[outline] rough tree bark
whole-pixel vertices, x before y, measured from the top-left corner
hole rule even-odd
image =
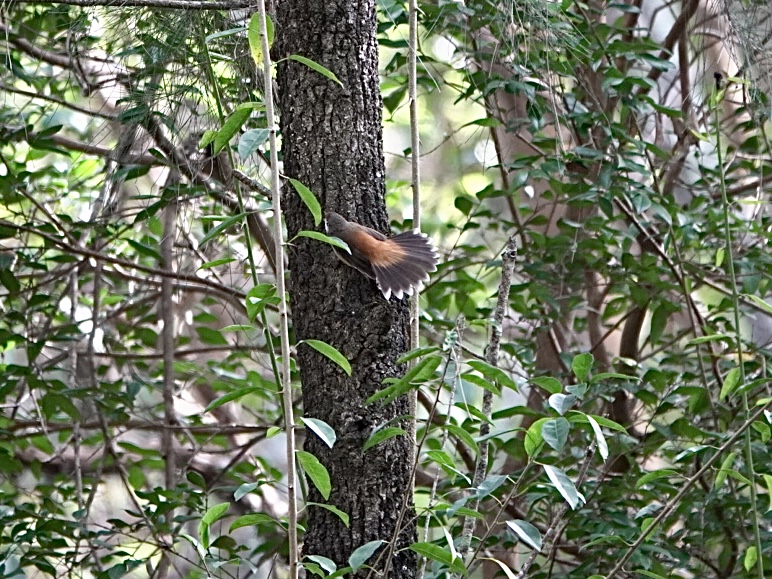
[[[363,453],[363,444],[376,428],[408,413],[408,401],[403,397],[388,405],[365,404],[366,398],[383,387],[383,380],[403,372],[396,359],[408,348],[408,306],[406,301],[385,301],[372,281],[339,262],[328,245],[300,237],[289,248],[289,293],[296,341],[318,338],[336,347],[352,362],[352,377],[346,376],[340,368],[307,346],[299,345],[297,358],[301,376],[305,416],[323,419],[337,432],[337,442],[332,450],[309,431],[304,448],[320,459],[330,473],[333,491],[328,501],[352,517],[348,529],[335,514],[319,507],[309,506],[303,553],[327,556],[343,566],[354,549],[372,540],[392,541],[398,524],[401,528],[396,545],[399,550],[415,540],[410,478],[412,442],[403,436],[392,438]],[[278,65],[284,173],[301,181],[314,192],[326,211],[332,211],[386,233],[388,224],[384,201],[385,181],[374,1],[342,0],[310,3],[298,0],[282,0],[277,6],[277,41],[274,49],[277,60],[295,54],[307,57],[329,69],[342,81],[341,86],[301,63],[285,59]],[[314,229],[313,218],[291,186],[284,189],[285,216],[290,240],[300,231]],[[387,570],[382,569],[388,557],[384,548],[368,562],[392,579],[415,577],[415,557],[409,550],[396,551]],[[311,487],[309,501],[324,502],[318,492]],[[400,511],[405,500],[408,506],[400,521]]]

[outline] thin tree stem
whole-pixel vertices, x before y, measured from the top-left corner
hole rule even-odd
[[[293,412],[293,400],[290,377],[290,352],[288,322],[288,310],[286,298],[283,236],[277,140],[277,125],[274,110],[272,68],[267,32],[265,0],[258,0],[259,23],[263,61],[264,95],[270,147],[272,207],[274,214],[274,235],[276,262],[276,282],[279,299],[279,324],[281,351],[280,379],[283,396],[284,416],[287,443],[286,448],[287,472],[288,506],[289,579],[297,579],[299,554],[297,530],[297,489],[295,455],[295,428]]]
[[[486,352],[486,362],[493,366],[497,366],[504,317],[508,304],[509,293],[517,250],[515,237],[511,236],[502,255],[502,271],[498,291],[497,304],[495,309],[490,342]],[[485,417],[480,426],[477,464],[473,475],[472,488],[476,489],[484,481],[487,471],[489,444],[487,437],[490,431],[490,421],[492,413],[492,392],[485,390],[483,396],[482,413]],[[464,520],[462,534],[458,550],[460,556],[465,558],[470,548],[476,522],[475,517],[467,516]],[[471,506],[471,510],[477,510],[479,506],[479,498],[475,498]]]

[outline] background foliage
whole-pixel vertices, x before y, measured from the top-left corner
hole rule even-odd
[[[425,576],[447,576],[465,569],[456,553],[466,516],[477,521],[466,568],[477,576],[586,577],[609,574],[624,555],[630,577],[762,577],[772,566],[769,384],[770,280],[768,46],[763,7],[700,3],[475,2],[421,2],[420,77],[426,227],[442,251],[442,265],[421,297],[423,345],[413,379],[419,402],[417,497],[422,531],[415,549],[426,558]],[[279,575],[286,564],[283,438],[274,349],[277,336],[265,151],[266,127],[261,86],[249,51],[246,12],[21,4],[3,5],[0,123],[0,282],[2,288],[0,405],[0,563],[3,576],[216,576]],[[390,208],[398,229],[409,216],[405,5],[385,0],[378,5]],[[500,254],[512,235],[519,249],[497,368],[483,362],[501,271]],[[480,442],[490,445],[487,477],[477,489],[469,489]],[[480,440],[482,392],[495,393],[490,435]],[[305,560],[309,574],[329,575],[329,561]],[[313,472],[313,459],[303,456],[300,464]]]

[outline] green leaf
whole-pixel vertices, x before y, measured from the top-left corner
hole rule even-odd
[[[244,132],[239,139],[238,148],[238,154],[241,159],[246,159],[256,151],[270,136],[270,130],[266,128],[260,128],[256,129],[251,129]]]
[[[557,489],[569,505],[574,510],[581,504],[585,502],[584,498],[577,490],[574,484],[566,474],[560,469],[551,465],[542,464],[544,469],[553,486]]]
[[[544,441],[542,434],[542,425],[550,419],[547,418],[541,418],[533,423],[526,431],[524,439],[524,448],[529,458],[534,458],[542,446]]]
[[[254,321],[259,314],[264,310],[267,305],[279,303],[279,299],[276,293],[276,286],[273,284],[258,284],[250,289],[247,293],[245,304],[248,319]]]
[[[333,428],[324,421],[320,419],[304,417],[300,420],[305,424],[307,428],[314,432],[329,448],[333,448],[336,441],[336,434]]]
[[[297,192],[303,202],[312,214],[314,221],[314,225],[317,226],[321,223],[322,217],[322,209],[315,195],[311,190],[298,180],[290,178],[289,180]]]
[[[206,344],[213,345],[228,345],[227,341],[218,330],[217,330],[203,326],[195,327],[196,332],[201,340]]]
[[[439,351],[439,348],[435,346],[431,347],[427,347],[414,349],[399,357],[396,364],[404,364],[416,358],[422,357],[435,352]]]
[[[466,575],[466,569],[462,559],[459,557],[454,557],[452,553],[447,549],[435,544],[427,542],[419,542],[411,544],[409,548],[417,554],[426,558],[444,565],[453,572],[463,575]]]
[[[247,29],[247,36],[251,55],[257,67],[261,68],[263,63],[262,40],[260,31],[261,29],[260,15],[259,11],[255,11],[251,17]],[[272,45],[274,37],[274,25],[269,15],[265,13],[265,29],[269,47]]]
[[[202,518],[201,523],[208,525],[212,524],[224,516],[229,509],[230,503],[221,503],[210,508],[205,514]]]
[[[480,360],[470,360],[468,365],[493,382],[509,388],[517,392],[518,389],[515,383],[508,374],[499,368]]]
[[[126,242],[140,254],[145,256],[150,257],[160,262],[162,258],[160,253],[153,248],[145,244],[143,244],[131,239],[127,239]]]
[[[199,266],[198,270],[207,269],[215,267],[236,261],[236,258],[223,258],[207,262]]]
[[[517,519],[515,520],[506,521],[506,524],[519,538],[533,549],[540,552],[542,548],[542,538],[538,529],[530,523],[526,521]]]
[[[570,426],[569,421],[562,417],[549,420],[543,423],[541,431],[543,440],[550,446],[558,452],[562,452],[568,437]]]
[[[218,132],[217,130],[207,129],[209,130],[205,130],[198,144],[198,149],[204,149],[208,145],[213,142]]]
[[[350,518],[348,514],[343,511],[332,505],[321,503],[311,502],[307,502],[306,505],[308,506],[313,505],[327,510],[337,515],[348,529],[350,522]]]
[[[772,511],[772,475],[767,474],[763,474],[763,476],[766,486],[769,500],[769,504],[766,512]]]
[[[306,344],[335,363],[342,368],[347,375],[351,377],[351,366],[348,360],[334,347],[322,341],[313,339],[307,339],[300,342]]]
[[[375,431],[363,445],[363,452],[365,452],[371,448],[384,441],[397,436],[405,435],[407,434],[403,429],[396,427],[387,427]]]
[[[253,526],[266,523],[277,525],[280,523],[268,515],[261,513],[253,513],[238,517],[230,526],[229,531],[230,532],[240,528]]]
[[[758,552],[755,545],[750,545],[745,553],[743,561],[743,566],[748,573],[756,564],[758,560]]]
[[[327,78],[337,83],[342,87],[343,85],[341,81],[330,70],[308,58],[298,55],[290,55],[288,59],[301,63],[321,74]]]
[[[653,572],[646,570],[640,569],[638,569],[634,571],[636,574],[641,575],[648,577],[652,579],[668,579],[663,576]]]
[[[359,547],[353,551],[348,560],[349,565],[354,573],[360,569],[385,542],[382,540],[373,540]]]
[[[748,294],[744,296],[749,299],[755,303],[760,308],[767,313],[772,315],[772,306],[764,300],[755,295]]]
[[[329,474],[327,470],[315,456],[308,452],[297,450],[296,455],[298,462],[308,477],[317,489],[326,501],[329,497],[331,486]]]
[[[202,414],[205,414],[227,403],[238,399],[244,396],[262,391],[260,389],[254,386],[249,386],[240,388],[217,398],[208,404],[207,407],[203,410]]]
[[[303,230],[297,233],[296,237],[305,237],[317,240],[342,249],[351,255],[351,251],[348,245],[342,240],[336,237],[328,236],[320,232]]]
[[[318,555],[307,555],[304,557],[316,563],[329,574],[333,573],[337,570],[337,566],[331,559]]]
[[[560,382],[556,379],[552,377],[544,376],[540,376],[542,377],[537,377],[530,380],[530,382],[538,386],[546,391],[551,394],[556,394],[562,392],[562,386]]]
[[[591,353],[583,353],[577,355],[573,358],[571,366],[574,374],[579,381],[585,381],[593,364],[594,358]]]
[[[564,415],[569,410],[576,400],[575,396],[568,394],[554,394],[550,396],[548,401],[550,406],[561,415]]]
[[[248,108],[239,108],[237,107],[225,121],[222,127],[217,133],[213,142],[213,154],[217,154],[228,144],[231,139],[241,128],[250,116],[252,114],[252,110]]]
[[[392,401],[412,388],[412,384],[417,383],[421,383],[431,378],[442,361],[441,357],[434,355],[429,355],[421,360],[414,366],[407,371],[400,379],[392,381],[389,386],[371,395],[364,403],[369,404],[378,400],[383,400],[384,404]]]
[[[239,486],[234,493],[234,500],[238,501],[245,496],[261,486],[263,483],[258,481],[258,482],[245,483]]]
[[[225,515],[230,505],[229,503],[222,503],[209,509],[202,518],[198,527],[198,533],[202,545],[206,550],[211,546],[210,537],[210,530],[211,525]]]
[[[733,367],[726,374],[719,396],[719,400],[722,401],[729,396],[740,386],[741,374],[741,369],[738,367]]]
[[[716,341],[724,340],[729,342],[733,341],[732,340],[731,336],[724,334],[714,334],[706,336],[698,337],[691,340],[686,344],[691,345],[696,345],[709,342]]]
[[[443,427],[454,436],[461,441],[467,445],[472,451],[477,452],[478,446],[474,439],[472,435],[463,428],[457,425],[453,424],[447,424]]]
[[[237,332],[250,331],[256,329],[252,326],[247,324],[234,324],[223,327],[218,331],[222,332]]]
[[[608,459],[609,451],[605,437],[598,422],[591,416],[587,415],[588,421],[594,433],[599,453],[604,461],[604,462]]]
[[[728,473],[737,456],[737,452],[732,452],[727,455],[724,459],[715,479],[714,488],[717,489],[721,487],[725,481]]]
[[[199,245],[204,245],[210,240],[220,235],[236,223],[242,221],[247,214],[245,211],[236,215],[230,217],[221,222],[219,225],[213,228],[199,241]]]
[[[612,379],[616,379],[628,381],[633,381],[640,382],[640,378],[636,376],[629,375],[620,373],[608,372],[594,374],[589,382],[596,384],[603,381]]]
[[[507,579],[517,579],[517,575],[504,563],[498,559],[486,557],[480,557],[481,560],[486,560],[491,561],[497,564],[505,575]]]

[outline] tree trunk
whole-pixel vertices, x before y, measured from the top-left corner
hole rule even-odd
[[[338,261],[329,245],[300,237],[289,246],[289,291],[296,340],[319,339],[336,347],[352,363],[352,377],[307,345],[298,346],[297,358],[301,376],[305,416],[324,420],[337,432],[337,442],[331,450],[315,434],[308,432],[304,447],[325,465],[331,476],[332,492],[328,502],[351,515],[348,529],[337,515],[313,505],[307,509],[307,529],[304,539],[304,554],[326,555],[342,567],[354,549],[374,539],[392,543],[398,523],[401,529],[395,548],[402,549],[416,539],[410,478],[412,442],[404,436],[394,437],[364,452],[363,445],[375,429],[409,412],[406,396],[388,404],[365,404],[365,399],[383,387],[383,380],[403,373],[396,360],[408,348],[408,306],[406,300],[384,301],[374,282]],[[375,6],[373,0],[339,0],[328,2],[281,1],[277,9],[277,60],[294,54],[307,57],[336,74],[342,86],[303,64],[287,59],[278,65],[284,173],[301,181],[313,191],[326,211],[335,211],[350,219],[387,233],[388,223],[384,202],[385,174],[383,155]],[[387,571],[388,549],[383,548],[367,562],[391,578],[415,577],[415,557],[410,550],[395,551]],[[314,229],[313,217],[291,186],[284,186],[284,204],[289,240],[302,230]],[[309,501],[325,502],[317,490],[310,488]],[[406,500],[408,509],[399,515]]]

